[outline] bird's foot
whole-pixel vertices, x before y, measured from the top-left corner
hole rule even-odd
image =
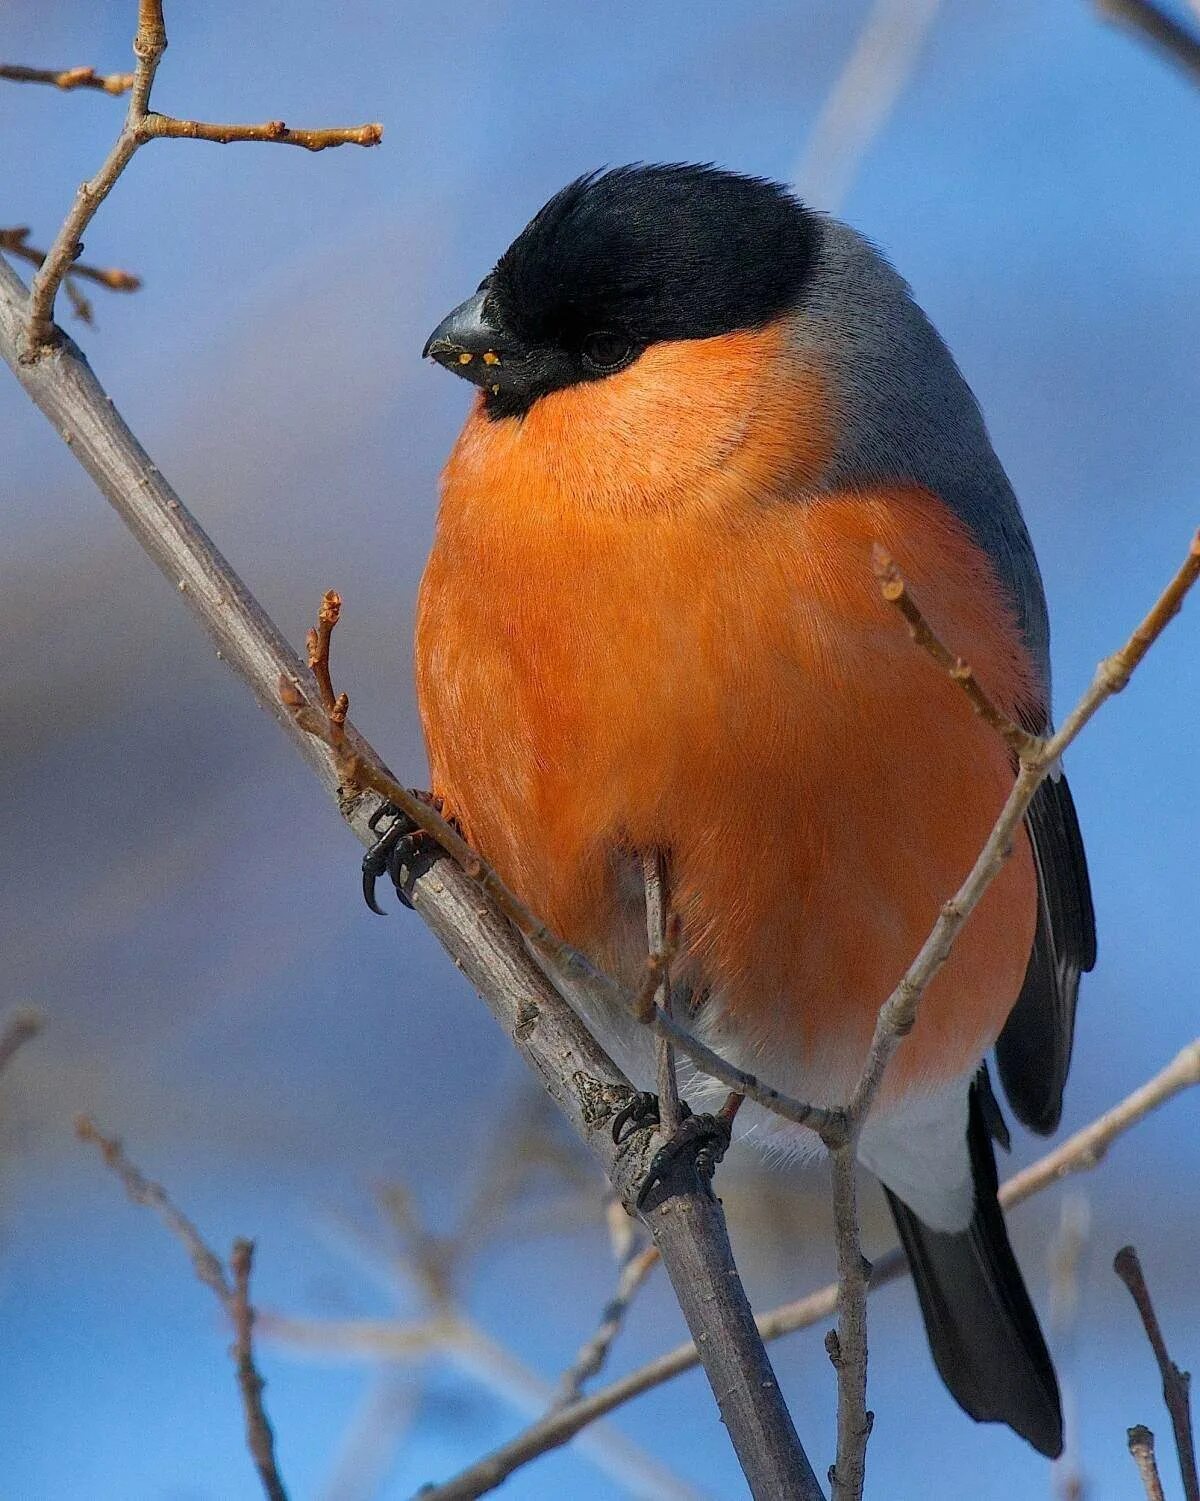
[[[657,1094],[642,1091],[634,1094],[627,1105],[616,1115],[612,1127],[612,1139],[618,1146],[630,1135],[637,1131],[659,1125],[660,1119],[659,1102]]]
[[[369,827],[378,836],[362,858],[362,890],[367,906],[377,915],[385,915],[375,897],[376,881],[385,874],[390,878],[402,903],[411,910],[413,905],[406,888],[417,873],[420,860],[429,856],[437,847],[435,840],[392,803],[384,802],[369,819]],[[438,811],[442,812],[442,799],[433,794],[418,791],[413,794]],[[386,820],[391,820],[381,833],[378,826]]]
[[[645,1177],[639,1188],[636,1202],[639,1210],[644,1209],[653,1190],[663,1182],[677,1161],[690,1155],[700,1178],[706,1182],[711,1180],[732,1139],[732,1115],[726,1111],[716,1114],[694,1114],[682,1100],[680,1106],[682,1118],[677,1130],[654,1154]],[[639,1092],[619,1113],[613,1122],[613,1140],[619,1144],[634,1131],[656,1126],[660,1120],[658,1096]]]

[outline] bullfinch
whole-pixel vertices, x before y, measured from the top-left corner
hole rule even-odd
[[[662,854],[679,929],[676,1011],[709,1046],[798,1099],[842,1105],[862,1068],[878,1011],[976,857],[1014,780],[1010,752],[950,679],[910,641],[871,573],[873,543],[895,557],[935,631],[972,666],[996,705],[1033,733],[1049,728],[1048,620],[1040,575],[1023,517],[966,381],[904,281],[865,238],[771,182],[703,165],[620,166],[573,181],[538,212],[475,292],[434,330],[425,353],[480,388],[444,472],[435,541],[421,584],[416,634],[416,682],[435,795],[508,884],[550,927],[634,990],[645,972],[644,854]],[[863,1129],[858,1157],[884,1186],[911,1268],[935,1363],[951,1393],[974,1419],[1006,1423],[1046,1456],[1063,1447],[1058,1382],[998,1207],[993,1138],[1007,1139],[983,1060],[990,1049],[1015,1116],[1040,1134],[1056,1128],[1071,1052],[1079,974],[1094,965],[1094,920],[1080,831],[1066,781],[1060,773],[1041,785],[1018,844],[928,991]],[[588,1018],[636,1083],[653,1080],[653,1039],[626,1016]],[[811,1151],[812,1134],[748,1105],[738,1127],[770,1148]],[[721,1086],[698,1076],[688,1088],[693,1104],[717,1101]]]

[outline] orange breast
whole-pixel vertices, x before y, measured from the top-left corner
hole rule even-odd
[[[789,498],[815,479],[828,456],[821,382],[789,367],[771,331],[652,349],[620,377],[544,397],[521,423],[470,418],[447,468],[435,546],[421,587],[417,640],[418,689],[435,789],[508,882],[553,928],[635,985],[645,953],[629,853],[654,846],[669,851],[673,901],[682,918],[690,979],[712,991],[731,1050],[829,1099],[864,1056],[877,1010],[977,855],[1012,780],[1005,749],[880,600],[869,562],[875,540],[893,552],[942,638],[971,662],[998,703],[1010,709],[1033,692],[1032,671],[987,560],[935,497],[904,490]],[[934,985],[888,1079],[891,1093],[960,1075],[995,1037],[1017,995],[1032,942],[1036,897],[1031,855],[1023,839]]]

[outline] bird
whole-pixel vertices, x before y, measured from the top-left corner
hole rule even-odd
[[[736,1065],[814,1104],[844,1105],[866,1058],[878,1011],[976,858],[1014,781],[1012,753],[940,667],[912,644],[871,572],[874,546],[893,556],[932,627],[971,668],[1000,712],[1039,736],[1051,728],[1048,618],[1042,580],[1021,510],[963,374],[901,276],[865,237],[772,181],[702,163],[633,164],[596,170],[566,185],[539,210],[472,294],[434,329],[423,353],[478,388],[442,475],[435,534],[416,603],[415,668],[420,713],[437,804],[551,930],[634,991],[646,972],[643,860],[662,859],[676,928],[675,1008],[695,1035]],[[934,1362],[951,1394],[973,1419],[1004,1423],[1047,1457],[1062,1452],[1058,1380],[997,1203],[996,1142],[1009,1143],[986,1063],[990,1053],[1015,1117],[1037,1134],[1057,1127],[1072,1048],[1079,977],[1095,964],[1095,925],[1080,823],[1059,766],[1039,788],[1008,860],[925,995],[863,1127],[857,1157],[883,1186],[909,1262]],[[635,1083],[654,1081],[653,1040],[616,1008],[588,1019]],[[772,1154],[811,1155],[813,1134],[748,1103],[737,1129]],[[716,1103],[722,1087],[698,1073],[688,1084],[692,1104]]]

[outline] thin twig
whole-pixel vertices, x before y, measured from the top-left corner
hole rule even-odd
[[[1054,1360],[1058,1371],[1063,1421],[1063,1451],[1053,1466],[1055,1501],[1084,1501],[1086,1489],[1081,1460],[1078,1393],[1073,1371],[1080,1298],[1081,1268],[1087,1248],[1091,1217],[1088,1199],[1084,1193],[1077,1191],[1063,1195],[1058,1230],[1051,1247],[1049,1317]]]
[[[167,43],[162,0],[139,0],[138,26],[134,41],[135,69],[128,87],[130,95],[125,121],[117,139],[96,175],[81,185],[70,210],[36,274],[31,287],[30,312],[24,359],[35,360],[54,339],[54,308],[57,292],[81,251],[84,232],[138,149],[152,139],[165,137],[218,141],[263,141],[302,146],[313,151],[344,144],[374,146],[382,140],[381,124],[318,130],[290,130],[281,120],[259,125],[221,125],[177,118],[149,111],[153,83]]]
[[[1147,1501],[1166,1501],[1156,1459],[1154,1433],[1143,1425],[1135,1425],[1128,1430],[1127,1438],[1129,1451],[1134,1460],[1141,1478]]]
[[[660,1010],[651,1016],[655,1031],[665,1035],[702,1070],[781,1117],[816,1130],[831,1151],[848,1135],[859,1134],[892,1055],[914,1024],[921,997],[949,955],[964,924],[998,874],[1039,785],[1055,769],[1063,753],[1106,700],[1122,690],[1155,641],[1178,612],[1200,574],[1200,533],[1196,534],[1177,573],[1123,646],[1100,663],[1089,687],[1055,734],[1041,739],[1019,731],[1021,765],[1014,786],[972,870],[956,894],[944,906],[934,926],[908,970],[880,1009],[866,1063],[845,1110],[796,1101],[721,1057]],[[889,556],[877,549],[874,561],[883,597],[898,608],[918,645],[961,687],[974,707],[1014,749],[1013,725],[992,706],[969,666],[947,649],[933,631]],[[658,972],[650,966],[639,999],[644,999]]]
[[[140,131],[146,140],[157,138],[200,140],[219,144],[242,143],[270,143],[292,145],[314,152],[346,145],[368,147],[380,144],[383,138],[383,126],[376,122],[351,127],[312,128],[291,128],[282,120],[277,119],[255,124],[221,124],[176,118],[151,112],[145,119]]]
[[[124,94],[132,88],[135,76],[131,73],[100,74],[94,68],[83,66],[61,70],[41,69],[15,65],[0,64],[0,79],[12,81],[51,85],[63,91],[98,90],[113,96]]]
[[[454,1481],[429,1491],[422,1501],[445,1501],[482,1495],[498,1486],[517,1469],[570,1440],[593,1421],[696,1366],[700,1358],[694,1342],[676,1348],[567,1407],[551,1413],[461,1473]],[[1016,1207],[1065,1177],[1097,1168],[1111,1144],[1180,1092],[1200,1085],[1200,1041],[1199,1037],[1182,1049],[1165,1068],[1079,1132],[1001,1186],[998,1197],[1005,1210]],[[838,1283],[834,1283],[757,1317],[757,1326],[764,1340],[770,1341],[824,1322],[838,1310]],[[907,1275],[909,1268],[903,1253],[897,1247],[874,1259],[870,1280],[871,1291]]]
[[[570,1368],[564,1373],[555,1407],[563,1407],[579,1399],[586,1383],[600,1372],[621,1329],[634,1299],[660,1259],[657,1247],[649,1245],[636,1250],[622,1262],[615,1292],[604,1307],[596,1330],[580,1349]]]
[[[940,0],[876,0],[859,32],[851,53],[830,92],[810,132],[804,153],[794,175],[799,191],[825,211],[837,213],[870,146],[878,136],[915,67],[922,44],[936,18]]]
[[[19,1009],[10,1014],[0,1032],[0,1072],[3,1072],[20,1049],[41,1031],[44,1023],[41,1014],[32,1009]]]
[[[1107,699],[1123,689],[1149,649],[1181,607],[1184,599],[1200,575],[1200,533],[1196,534],[1177,573],[1123,646],[1099,664],[1092,682],[1057,732],[1020,753],[1020,768],[1013,787],[972,870],[953,897],[946,903],[916,958],[880,1010],[867,1060],[847,1108],[851,1131],[860,1130],[892,1056],[914,1024],[922,995],[947,959],[964,924],[1002,868],[1038,787],[1055,769],[1062,755]],[[912,627],[914,614],[922,628],[917,638],[941,665],[945,651],[905,588],[906,619]],[[898,605],[890,572],[885,565],[881,582],[885,598]],[[951,674],[970,698],[972,678],[957,672]]]
[[[495,870],[430,802],[397,782],[374,757],[362,754],[362,744],[347,729],[349,695],[334,693],[330,657],[333,633],[341,614],[342,600],[332,589],[323,595],[316,628],[308,631],[306,641],[309,668],[317,682],[319,708],[310,703],[297,680],[283,674],[278,682],[278,697],[298,728],[326,744],[333,753],[342,788],[359,793],[370,791],[389,802],[447,853],[493,902],[557,974],[582,976],[619,1009],[628,1009],[634,1004],[622,989],[581,952],[559,938],[506,885]]]
[[[1136,33],[1185,71],[1195,82],[1200,82],[1200,35],[1153,0],[1094,0],[1100,15],[1110,21],[1124,26]]]
[[[71,267],[70,276],[88,280],[113,291],[134,292],[140,289],[143,283],[141,278],[123,269],[99,267],[76,261]],[[0,228],[0,249],[23,259],[29,263],[39,267],[44,263],[47,253],[27,244],[30,229],[26,225],[12,228]]]
[[[93,322],[92,304],[77,287],[77,279],[86,279],[113,291],[130,292],[139,290],[143,284],[140,278],[121,269],[96,267],[76,260],[66,275],[62,286],[71,303],[76,316],[89,325]],[[40,268],[46,260],[46,252],[29,245],[27,241],[30,230],[25,225],[0,230],[0,250]]]
[[[839,1266],[850,1269],[840,1302],[837,1368],[839,1393],[838,1456],[835,1474],[836,1501],[860,1501],[869,1424],[865,1400],[866,1342],[866,1290],[856,1270],[861,1256],[848,1170],[838,1171],[838,1154],[844,1152],[851,1157],[891,1059],[915,1023],[921,999],[950,954],[963,927],[1003,867],[1039,786],[1054,771],[1063,753],[1106,700],[1125,687],[1132,673],[1178,610],[1200,573],[1200,533],[1196,535],[1178,572],[1122,648],[1100,663],[1092,682],[1057,733],[1044,738],[1026,736],[992,705],[970,668],[946,648],[929,625],[891,558],[877,547],[873,562],[883,598],[898,610],[916,641],[963,691],[974,708],[1018,756],[1019,768],[1015,783],[973,867],[955,895],[947,902],[918,954],[879,1012],[866,1061],[845,1111],[845,1143],[826,1138],[835,1155],[835,1228]]]
[[[238,1238],[233,1245],[230,1261],[233,1283],[231,1314],[235,1331],[234,1356],[244,1412],[247,1446],[258,1470],[263,1489],[269,1501],[287,1501],[287,1494],[278,1471],[274,1446],[274,1434],[263,1403],[264,1380],[255,1363],[252,1343],[255,1311],[251,1303],[249,1290],[254,1254],[253,1241]]]
[[[253,1258],[253,1243],[243,1239],[235,1240],[228,1269],[203,1238],[196,1224],[176,1206],[163,1186],[146,1177],[127,1156],[120,1141],[105,1135],[89,1117],[77,1117],[74,1129],[79,1140],[97,1147],[106,1165],[117,1175],[132,1202],[152,1209],[189,1254],[197,1278],[213,1292],[233,1324],[235,1340],[232,1350],[244,1415],[247,1443],[268,1501],[287,1501],[287,1495],[275,1461],[273,1432],[263,1404],[264,1381],[253,1357],[254,1310],[250,1301],[249,1287]]]
[[[814,1129],[824,1140],[837,1142],[844,1134],[844,1113],[839,1109],[822,1107],[795,1100],[734,1065],[703,1043],[672,1017],[661,1011],[656,1011],[651,1018],[656,1033],[669,1037],[676,1047],[705,1073],[725,1084],[733,1092],[747,1097],[786,1120]]]
[[[668,945],[668,898],[666,863],[660,850],[645,852],[642,860],[649,964],[657,970],[654,1007],[668,1017],[672,1015],[671,992],[671,951],[675,945]],[[656,1043],[660,1128],[669,1139],[678,1131],[682,1118],[674,1049],[669,1035],[659,1031]]]
[[[1025,1201],[1052,1183],[1075,1173],[1090,1171],[1101,1162],[1111,1143],[1175,1095],[1200,1084],[1200,1037],[1183,1048],[1163,1070],[1058,1147],[1024,1169],[1011,1176],[1000,1189],[999,1198],[1003,1207],[1008,1208]]]
[[[1169,1354],[1136,1250],[1131,1246],[1124,1246],[1114,1257],[1114,1270],[1130,1292],[1141,1319],[1160,1372],[1164,1402],[1170,1415],[1180,1468],[1185,1501],[1200,1501],[1200,1488],[1190,1406],[1190,1374],[1176,1366]]]
[[[978,681],[971,667],[943,644],[927,623],[896,564],[884,548],[877,544],[873,548],[872,565],[884,599],[895,607],[907,624],[912,639],[925,650],[950,678],[961,686],[976,712],[1018,756],[1040,751],[1041,739],[1022,729],[996,707]]]
[[[135,1203],[153,1210],[171,1234],[183,1245],[189,1256],[198,1280],[212,1291],[227,1312],[232,1312],[234,1290],[222,1261],[206,1243],[194,1222],[175,1205],[163,1186],[147,1178],[128,1158],[120,1141],[103,1134],[91,1118],[80,1115],[75,1122],[75,1133],[79,1140],[97,1147],[105,1163],[119,1178],[129,1198]]]

